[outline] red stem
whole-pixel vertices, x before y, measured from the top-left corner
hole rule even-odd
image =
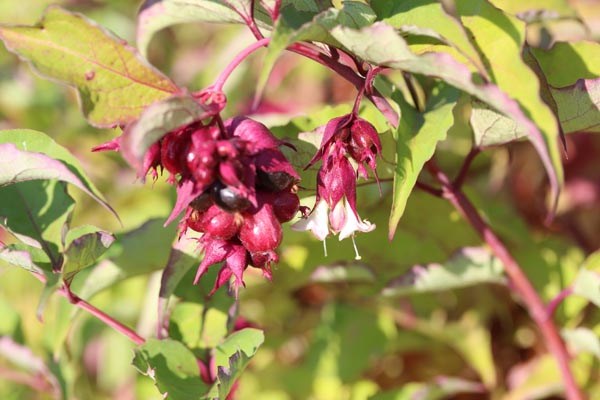
[[[73,293],[66,287],[61,287],[58,291],[62,296],[66,298],[74,305],[86,311],[107,325],[131,339],[135,344],[140,345],[145,344],[145,339],[140,336],[133,330],[97,308],[79,297]]]
[[[574,293],[572,287],[568,287],[563,289],[560,293],[549,302],[546,308],[546,318],[552,318],[556,310],[561,303],[569,296]]]
[[[268,38],[264,39],[261,39],[251,44],[239,53],[224,69],[217,78],[211,88],[216,91],[221,92],[224,84],[231,74],[237,67],[242,62],[251,54],[258,49],[267,46],[271,40]]]
[[[464,160],[460,170],[458,174],[453,183],[456,189],[460,189],[464,183],[467,176],[468,171],[473,161],[480,152],[480,149],[474,146],[467,155]]]
[[[575,380],[569,365],[569,356],[565,345],[552,319],[548,317],[544,303],[517,262],[508,251],[502,242],[482,218],[471,202],[466,197],[434,163],[430,162],[426,165],[432,174],[443,187],[443,196],[455,207],[480,235],[491,249],[495,256],[502,261],[504,268],[512,286],[521,297],[531,317],[538,327],[544,339],[548,349],[553,355],[557,363],[563,378],[566,393],[568,400],[583,400],[584,398]]]
[[[51,384],[44,379],[43,376],[39,375],[32,376],[25,373],[1,366],[0,367],[0,379],[9,380],[15,383],[25,385],[36,391],[41,392],[47,393],[51,392],[53,388]]]

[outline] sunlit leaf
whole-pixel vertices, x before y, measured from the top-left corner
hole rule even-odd
[[[503,270],[500,262],[486,250],[482,248],[463,248],[444,264],[431,264],[424,266],[415,266],[407,273],[393,280],[383,291],[383,296],[401,296],[421,292],[437,291],[453,289],[485,283],[496,283],[500,284],[504,282],[502,275]]]
[[[30,272],[43,276],[45,272],[49,272],[51,268],[48,257],[41,249],[21,244],[0,247],[0,259],[8,264],[22,268]],[[37,263],[31,253],[43,255],[48,266],[45,268]]]
[[[215,356],[217,368],[217,381],[211,390],[207,397],[211,400],[218,400],[225,399],[236,381],[247,366],[250,360],[264,341],[264,335],[261,330],[250,328],[246,328],[229,336],[221,345],[217,346]]]
[[[115,239],[113,235],[107,232],[90,225],[85,225],[73,229],[68,232],[65,239],[65,246],[64,255],[65,259],[62,273],[65,280],[70,283],[73,277],[83,269],[90,266],[95,263],[98,259],[111,245]]]
[[[138,17],[137,44],[142,54],[146,55],[149,43],[154,35],[160,30],[176,24],[209,22],[214,23],[244,23],[244,19],[240,16],[240,12],[246,16],[250,16],[250,7],[251,1],[247,0],[146,0],[140,8]],[[269,18],[264,9],[256,1],[255,16],[260,27],[268,27]]]
[[[441,39],[449,45],[454,47],[467,58],[480,73],[484,73],[485,68],[478,52],[470,41],[464,28],[459,22],[450,15],[447,14],[440,2],[432,2],[428,0],[413,0],[397,2],[386,0],[376,0],[371,2],[371,6],[376,13],[379,19],[396,28],[406,28],[410,33],[410,28],[415,27],[433,32],[428,34]]]
[[[13,341],[12,337],[6,336],[0,336],[0,356],[8,360],[19,368],[24,370],[42,380],[47,386],[46,390],[56,399],[63,398],[62,388],[57,378],[50,370],[42,358],[33,353],[31,349]]]
[[[197,239],[187,234],[185,234],[173,244],[168,260],[161,277],[161,282],[159,294],[158,315],[160,328],[164,329],[168,328],[168,312],[169,300],[181,280],[192,267],[199,264],[198,260],[196,256],[198,252],[198,243]]]
[[[101,127],[110,127],[128,123],[136,119],[144,108],[156,101],[170,96],[179,90],[176,85],[157,70],[139,58],[135,51],[122,40],[80,14],[72,13],[58,7],[49,7],[39,25],[31,26],[0,26],[0,36],[7,48],[29,62],[43,76],[66,83],[78,89],[80,96],[83,113],[91,124]]]
[[[549,106],[544,103],[540,96],[540,83],[535,74],[529,67],[522,58],[522,49],[525,43],[525,24],[482,0],[467,0],[456,3],[457,11],[463,23],[473,37],[474,42],[487,61],[492,80],[503,91],[518,102],[525,114],[537,127],[542,137],[537,133],[528,132],[528,136],[541,156],[552,182],[554,175],[557,179],[556,185],[560,185],[562,181],[562,166],[559,150],[559,125]],[[554,187],[553,199],[556,201],[558,194],[558,187]],[[544,151],[548,153],[549,159],[545,159]]]
[[[57,179],[75,185],[96,200],[116,216],[116,214],[93,183],[87,176],[78,160],[66,149],[58,144],[48,136],[40,132],[29,130],[5,130],[0,132],[0,187],[9,184],[31,180],[50,179]]]
[[[567,344],[575,354],[583,352],[587,352],[595,355],[600,360],[600,339],[596,333],[589,329],[580,327],[573,329],[564,329],[561,333]]]
[[[342,9],[331,8],[315,16],[313,13],[299,10],[292,6],[284,8],[280,17],[275,25],[263,64],[257,87],[257,92],[262,93],[270,73],[275,63],[285,49],[293,43],[303,41],[314,41],[336,45],[339,43],[329,33],[332,28],[339,25],[358,29],[367,26],[375,20],[375,14],[367,4],[355,1],[344,1]]]
[[[311,275],[311,281],[323,283],[371,283],[375,281],[375,277],[373,271],[365,264],[358,262],[352,262],[348,263],[340,263],[318,266]]]
[[[549,84],[556,88],[560,88],[574,85],[579,79],[594,79],[600,77],[600,44],[589,41],[570,43],[558,42],[549,50],[531,48],[532,52],[539,64]]]
[[[550,90],[558,108],[558,115],[562,128],[565,133],[580,132],[600,132],[600,79],[591,79],[589,80],[579,80],[573,85],[556,89],[551,87]]]
[[[396,96],[396,100],[402,111],[402,117],[395,137],[396,141],[396,164],[394,178],[394,188],[392,206],[389,221],[388,237],[393,238],[398,224],[405,209],[408,198],[413,190],[423,166],[433,155],[438,142],[445,139],[448,130],[452,125],[454,120],[453,113],[454,106],[458,99],[459,93],[454,88],[445,87],[430,99],[426,107],[424,114],[420,115],[407,103],[403,99],[401,95]]]
[[[600,308],[600,271],[595,271],[584,268],[580,270],[573,285],[573,293],[585,298]]]
[[[139,371],[153,379],[159,391],[170,399],[177,400],[185,400],[202,399],[208,388],[201,378],[197,361],[193,353],[181,343],[170,339],[160,340],[150,339],[136,350],[133,364]]]
[[[87,276],[79,295],[86,299],[108,287],[127,278],[163,269],[169,257],[169,253],[176,231],[175,223],[163,228],[162,219],[151,219],[136,229],[120,234],[116,234],[117,239],[108,251],[104,260],[96,266],[92,272]]]
[[[420,400],[440,400],[463,393],[479,394],[483,395],[485,388],[479,383],[459,378],[439,376],[434,382],[428,383],[410,383],[403,385],[402,389],[379,393],[373,396],[369,397],[369,400],[411,400],[417,398]]]
[[[455,61],[450,55],[441,53],[428,53],[418,56],[411,52],[407,44],[392,27],[384,23],[379,22],[369,27],[359,30],[336,26],[331,32],[334,37],[357,56],[371,63],[400,69],[406,71],[439,78],[452,85],[478,98],[519,123],[526,131],[530,140],[539,154],[548,174],[551,185],[553,199],[557,198],[563,179],[562,169],[558,149],[558,126],[549,108],[542,103],[538,93],[539,85],[532,71],[525,66],[517,67],[516,72],[525,76],[531,86],[518,88],[519,92],[514,96],[525,102],[526,109],[540,126],[548,128],[540,130],[532,120],[524,113],[519,104],[494,84],[481,84],[475,83],[470,72],[466,66]],[[507,45],[520,48],[520,44],[508,41]],[[506,37],[505,33],[494,32],[499,37]],[[544,116],[543,121],[539,119],[538,114]],[[503,80],[511,74],[503,75]],[[523,93],[522,97],[517,95]]]
[[[53,269],[58,270],[62,267],[63,260],[62,253],[63,249],[62,240],[62,234],[67,225],[74,206],[74,201],[68,194],[64,183],[56,180],[52,181],[31,181],[8,185],[0,188],[0,223],[25,244],[41,250],[46,254]]]

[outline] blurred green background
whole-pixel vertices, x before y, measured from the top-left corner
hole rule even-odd
[[[328,257],[324,256],[321,243],[304,234],[286,229],[279,266],[275,266],[273,282],[266,282],[257,271],[247,274],[247,288],[241,291],[240,316],[265,331],[266,340],[241,380],[236,399],[279,400],[306,399],[403,399],[421,393],[426,398],[495,399],[556,398],[559,375],[534,326],[506,286],[485,284],[467,288],[388,299],[377,295],[385,285],[414,266],[445,262],[462,247],[482,245],[473,231],[447,203],[415,190],[394,241],[387,242],[387,221],[391,200],[391,183],[382,182],[382,198],[375,184],[360,188],[360,215],[379,226],[374,232],[356,238],[363,261],[356,265],[351,243],[328,239]],[[174,204],[175,192],[162,178],[142,184],[118,154],[92,153],[89,149],[118,135],[120,131],[89,128],[79,111],[74,90],[36,77],[27,65],[2,48],[0,52],[0,129],[31,128],[46,133],[75,154],[121,218],[123,225],[78,190],[69,190],[77,200],[74,224],[90,223],[117,234],[132,231],[147,222],[149,244],[142,244],[119,256],[124,265],[165,265],[174,231],[160,227]],[[572,280],[585,258],[600,246],[600,206],[596,201],[581,203],[567,191],[562,200],[559,215],[552,227],[544,227],[544,173],[529,143],[517,143],[484,152],[474,164],[465,188],[521,262],[545,300],[551,299]],[[64,299],[54,296],[45,310],[43,323],[35,317],[42,286],[24,270],[0,264],[0,335],[7,335],[28,346],[67,387],[70,399],[161,399],[150,378],[139,375],[131,365],[134,344],[88,315],[79,314],[70,322],[73,309]],[[197,90],[209,84],[238,51],[254,39],[241,27],[205,24],[178,26],[161,32],[151,44],[149,60],[180,84]],[[351,102],[355,94],[353,88],[318,65],[289,54],[279,60],[263,102],[260,118],[276,126],[281,124],[271,113],[282,113],[283,127],[288,118],[323,111],[324,105]],[[5,0],[0,3],[0,23],[35,24],[48,4],[59,4],[83,13],[133,44],[138,0],[89,1]],[[155,333],[159,271],[121,279],[93,296],[91,303],[148,337]],[[187,280],[176,294],[182,299],[173,312],[172,323],[188,346],[201,348],[200,330],[203,294]],[[597,137],[580,134],[568,138],[572,155],[566,163],[567,183],[579,180],[600,182],[597,160],[600,143]],[[0,352],[0,399],[52,399],[49,388],[34,388],[28,379],[33,373]],[[261,65],[261,52],[246,61],[227,84],[228,117],[248,111]],[[584,327],[600,334],[600,312],[579,298],[570,298],[559,308],[557,323],[567,328]],[[464,123],[439,148],[438,162],[447,170],[455,173],[470,147],[470,132]],[[599,354],[582,351],[574,362],[576,376],[592,398],[600,398]],[[358,274],[355,282],[324,282],[314,272],[323,265],[350,265]],[[531,30],[531,40],[543,41],[546,34],[579,35],[569,20],[536,29]],[[599,8],[590,6],[591,2],[574,2],[598,39]],[[210,323],[219,327],[226,313],[217,311]],[[95,272],[89,270],[76,278],[80,284]],[[285,136],[287,127],[275,130]],[[511,7],[512,2],[496,2]]]

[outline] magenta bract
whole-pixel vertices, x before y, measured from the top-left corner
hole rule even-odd
[[[215,117],[207,124],[197,122],[170,132],[151,147],[147,155],[145,170],[156,169],[160,166],[171,173],[170,180],[177,185],[177,201],[167,223],[186,210],[181,226],[182,230],[190,229],[203,233],[200,242],[205,254],[197,273],[196,282],[212,264],[223,263],[213,290],[217,289],[233,277],[234,290],[243,285],[243,273],[249,264],[261,269],[266,277],[271,277],[270,265],[278,260],[276,250],[282,239],[281,223],[291,220],[299,209],[299,199],[295,192],[300,177],[279,149],[284,142],[274,137],[264,125],[245,117],[237,117],[220,125]]]

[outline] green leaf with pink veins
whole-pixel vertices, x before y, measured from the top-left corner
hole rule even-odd
[[[69,12],[59,7],[50,7],[40,22],[34,26],[0,26],[0,38],[8,49],[26,61],[39,73],[44,77],[64,83],[76,88],[79,94],[82,111],[91,124],[98,127],[112,127],[129,123],[137,119],[141,112],[152,103],[170,96],[180,90],[169,78],[140,58],[135,49],[129,46],[126,42],[80,14]]]

